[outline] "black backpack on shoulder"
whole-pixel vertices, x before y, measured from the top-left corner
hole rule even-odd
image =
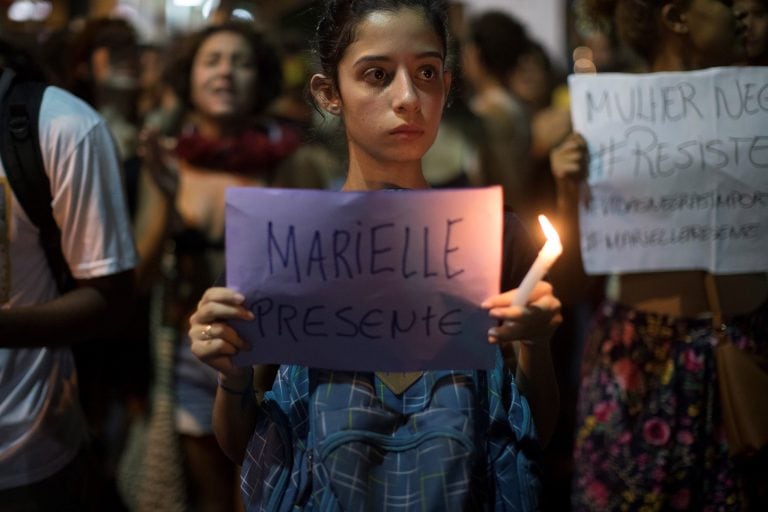
[[[75,282],[61,249],[61,232],[54,219],[51,205],[52,199],[49,180],[44,168],[39,139],[38,124],[40,107],[47,84],[20,78],[12,69],[4,68],[0,77],[0,156],[9,183],[19,203],[29,218],[39,228],[39,239],[60,294],[75,288]]]

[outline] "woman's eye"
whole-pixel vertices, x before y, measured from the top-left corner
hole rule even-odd
[[[421,72],[422,77],[426,80],[432,80],[437,74],[436,70],[432,67],[431,66],[422,69]]]
[[[236,53],[232,56],[232,60],[235,65],[239,67],[255,67],[256,65],[255,59],[253,59],[250,55],[243,53]]]
[[[375,68],[367,71],[364,75],[366,80],[372,82],[381,82],[385,81],[387,77],[387,73],[383,69],[379,68]]]
[[[235,59],[234,64],[237,68],[242,69],[248,69],[255,68],[255,63],[250,59]]]

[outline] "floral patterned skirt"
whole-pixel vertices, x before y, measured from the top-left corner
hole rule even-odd
[[[741,510],[740,491],[721,421],[714,352],[716,341],[709,320],[687,320],[640,312],[607,301],[598,310],[589,329],[578,403],[574,460],[572,504],[574,510],[649,510]],[[768,347],[768,304],[751,313],[728,321],[727,336],[742,349],[764,353]]]

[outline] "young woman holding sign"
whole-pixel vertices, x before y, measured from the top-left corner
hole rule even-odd
[[[656,510],[742,510],[743,504],[739,481],[723,430],[714,351],[720,333],[747,352],[765,352],[768,347],[768,316],[766,275],[711,276],[697,270],[616,275],[609,278],[606,293],[608,299],[594,314],[583,362],[576,435],[572,504],[575,510],[636,510],[645,507]],[[743,28],[738,24],[728,2],[717,0],[595,0],[586,2],[595,18],[614,21],[621,38],[649,63],[652,72],[692,70],[731,64],[743,57]],[[578,220],[578,189],[586,174],[587,150],[583,137],[574,133],[550,155],[564,220]],[[578,225],[562,231],[573,234],[571,257],[578,254]],[[720,302],[725,326],[719,334],[712,328]]]
[[[192,352],[220,372],[220,385],[215,404],[214,425],[218,440],[233,460],[242,465],[244,499],[249,510],[327,509],[372,510],[396,506],[409,509],[454,510],[489,508],[525,510],[535,507],[538,484],[531,465],[541,441],[550,434],[557,411],[557,397],[548,342],[560,319],[560,305],[546,282],[537,284],[525,308],[509,307],[517,292],[513,289],[487,299],[482,306],[501,323],[488,333],[488,342],[500,344],[498,364],[494,371],[431,371],[406,374],[398,383],[379,373],[337,372],[295,366],[234,368],[231,356],[249,345],[226,322],[231,319],[253,318],[242,306],[244,298],[233,290],[216,286],[205,292],[191,321]],[[317,29],[317,52],[323,72],[311,78],[310,88],[319,108],[343,120],[348,143],[349,163],[344,191],[427,188],[420,160],[434,140],[452,79],[447,64],[446,2],[434,0],[342,0],[327,2]],[[506,218],[505,283],[518,283],[533,259],[533,251],[515,217]]]

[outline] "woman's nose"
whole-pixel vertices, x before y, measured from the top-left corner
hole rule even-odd
[[[217,67],[217,72],[228,75],[232,73],[234,66],[232,59],[223,58],[218,61]]]
[[[419,111],[419,101],[415,85],[409,74],[405,71],[399,71],[395,77],[392,84],[393,92],[393,106],[395,110],[402,111]]]

